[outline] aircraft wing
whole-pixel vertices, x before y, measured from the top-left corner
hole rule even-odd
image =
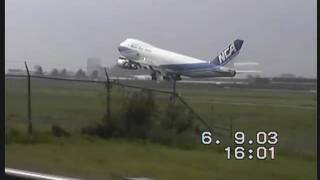
[[[175,73],[171,70],[166,68],[160,68],[160,67],[155,65],[151,59],[143,57],[142,57],[139,59],[134,61],[134,63],[138,64],[141,68],[145,69],[149,69],[153,71],[157,71],[164,75],[168,73],[166,72]]]
[[[236,62],[235,61],[234,66],[257,66],[260,64],[257,62]]]
[[[155,79],[159,82],[161,80],[165,79],[167,80],[172,78],[176,78],[180,80],[181,79],[179,75],[174,71],[170,69],[162,67],[155,65],[151,59],[145,58],[143,57],[139,59],[134,61],[134,63],[138,64],[139,67],[143,69],[146,69],[151,71],[151,74],[152,80],[156,80]]]

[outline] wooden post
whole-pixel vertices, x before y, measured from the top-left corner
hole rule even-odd
[[[176,81],[173,77],[173,93],[172,100],[175,105],[176,93]]]
[[[33,128],[32,127],[31,112],[31,94],[30,79],[30,73],[26,62],[25,61],[25,65],[27,72],[28,80],[27,78],[28,82],[28,134],[31,135],[32,135]]]
[[[106,98],[107,102],[107,109],[106,107],[107,113],[106,111],[107,115],[107,120],[109,120],[111,116],[110,103],[110,92],[111,88],[110,84],[110,80],[109,76],[107,72],[107,70],[105,67],[105,72],[107,79],[106,87],[107,89],[107,100]]]

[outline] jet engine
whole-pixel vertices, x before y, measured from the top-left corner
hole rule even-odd
[[[118,58],[117,65],[118,66],[125,69],[135,70],[138,69],[138,65],[134,63],[133,63],[129,60],[124,57],[119,56],[121,57]]]

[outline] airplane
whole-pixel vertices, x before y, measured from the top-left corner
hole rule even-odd
[[[151,74],[152,80],[173,80],[177,81],[182,79],[181,76],[193,78],[228,77],[234,77],[239,71],[235,70],[233,60],[239,53],[244,41],[240,39],[235,40],[222,51],[212,60],[204,60],[180,54],[159,48],[144,42],[136,39],[129,38],[119,44],[118,50],[120,54],[117,63],[118,66],[126,69],[136,70],[142,68],[150,70]],[[253,71],[243,71],[246,72],[255,72]]]

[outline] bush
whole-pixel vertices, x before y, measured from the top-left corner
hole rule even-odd
[[[9,144],[18,140],[19,139],[21,139],[21,133],[18,131],[14,129],[10,128],[11,129],[6,130],[5,135],[5,144]]]
[[[95,124],[95,125],[82,128],[81,133],[90,135],[97,136],[104,138],[107,138],[121,136],[122,132],[121,129],[122,129],[119,125],[120,121],[116,121],[115,119],[111,118],[112,119],[107,119],[107,116],[104,116],[102,122]],[[121,133],[118,132],[121,131]]]
[[[185,107],[180,105],[174,104],[168,104],[164,112],[160,118],[159,123],[154,126],[152,135],[150,137],[151,141],[156,142],[167,145],[172,145],[177,147],[186,148],[191,148],[195,141],[194,133],[195,135],[196,126],[194,122],[194,117],[189,113]]]
[[[162,127],[165,129],[171,129],[175,131],[177,135],[178,134],[179,134],[186,131],[191,130],[194,128],[194,121],[192,114],[186,110],[184,106],[174,104],[170,104],[166,107],[165,114],[162,121],[161,122]]]
[[[131,139],[139,139],[146,140],[167,145],[173,145],[178,147],[189,148],[191,147],[194,140],[194,134],[196,127],[195,128],[194,118],[184,106],[170,103],[166,106],[162,113],[155,103],[154,97],[151,91],[139,91],[128,96],[128,100],[124,102],[120,111],[119,114],[112,114],[109,120],[105,115],[100,123],[82,129],[82,133],[106,138],[117,137]]]
[[[58,125],[57,124],[53,124],[51,128],[52,134],[57,137],[69,137],[70,135],[70,133],[69,133],[64,129]]]
[[[124,106],[122,120],[124,123],[124,132],[124,136],[131,138],[135,138],[146,139],[148,135],[152,129],[153,124],[153,120],[152,119],[156,116],[157,112],[156,106],[154,100],[153,94],[149,91],[142,91],[133,94]]]
[[[5,134],[5,143],[7,144],[16,143],[29,144],[46,143],[53,142],[54,140],[54,138],[50,133],[46,132],[38,132],[34,131],[32,135],[29,135],[25,133],[19,131],[15,129],[10,128]]]

